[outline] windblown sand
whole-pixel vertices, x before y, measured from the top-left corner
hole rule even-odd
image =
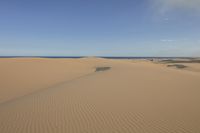
[[[0,59],[0,133],[200,133],[200,68],[199,64],[190,64],[189,69],[181,69],[169,68],[163,65],[157,64],[147,61],[117,60],[94,58],[71,59],[14,58]],[[106,71],[94,71],[100,67],[104,68],[109,67]]]

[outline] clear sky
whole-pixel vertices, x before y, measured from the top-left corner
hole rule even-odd
[[[200,56],[200,0],[0,0],[0,55],[2,56],[6,55],[39,56],[123,56]]]

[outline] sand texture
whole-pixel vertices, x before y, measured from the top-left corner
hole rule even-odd
[[[200,133],[200,64],[191,63],[187,69],[180,69],[168,67],[166,65],[158,64],[148,61],[118,60],[94,58],[68,59],[15,58],[0,59],[0,133]]]

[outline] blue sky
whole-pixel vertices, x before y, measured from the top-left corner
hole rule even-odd
[[[0,0],[0,55],[45,56],[128,56],[200,56],[200,0]]]

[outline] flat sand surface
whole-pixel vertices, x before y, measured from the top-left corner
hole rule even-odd
[[[24,58],[0,58],[0,133],[200,133],[200,65],[196,63],[187,64],[189,67],[185,69],[170,68],[165,65],[153,63],[149,61],[118,60],[95,58],[65,59]],[[110,67],[104,71],[95,71],[99,67],[106,68]]]

